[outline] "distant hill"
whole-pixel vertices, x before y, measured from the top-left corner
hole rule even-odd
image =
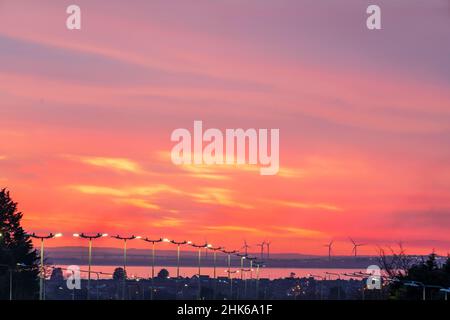
[[[268,262],[265,254],[263,259],[268,266],[282,268],[364,268],[377,262],[377,257],[371,256],[361,256],[357,257],[349,256],[335,256],[329,261],[328,257],[293,253],[272,253]],[[46,259],[48,264],[63,265],[75,264],[78,265],[87,265],[88,251],[86,247],[50,247],[46,249]],[[92,256],[92,263],[95,265],[121,265],[123,262],[123,250],[119,248],[99,247],[93,249]],[[131,248],[127,250],[127,264],[138,266],[149,265],[151,258],[151,250],[147,249],[133,249]],[[157,263],[163,265],[172,266],[176,265],[176,250],[157,250],[156,255]],[[181,256],[183,266],[197,266],[197,251],[182,251]],[[203,252],[202,259],[203,266],[213,266],[213,253],[209,252],[207,258]],[[217,253],[217,265],[222,266],[226,266],[226,255],[222,253]],[[239,262],[239,257],[232,256],[232,262],[234,265]],[[259,253],[249,253],[250,256],[260,257]]]

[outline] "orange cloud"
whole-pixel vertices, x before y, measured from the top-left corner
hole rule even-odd
[[[123,203],[137,207],[147,209],[156,210],[160,209],[160,206],[149,202],[149,201],[143,199],[131,198],[126,198],[122,199],[116,199],[117,202],[122,203]]]
[[[343,209],[337,206],[329,204],[323,203],[310,203],[291,201],[282,201],[274,200],[276,201],[271,201],[272,203],[277,204],[283,206],[302,209],[320,209],[330,211],[343,211]]]
[[[224,225],[220,226],[206,226],[203,228],[209,230],[213,231],[217,231],[236,232],[246,232],[257,233],[262,232],[262,231],[256,228],[247,227],[231,225]]]
[[[289,233],[289,235],[284,235],[289,237],[294,236],[304,238],[323,238],[327,236],[322,232],[315,230],[306,229],[293,227],[274,227],[278,230]],[[279,236],[283,236],[283,235],[278,233],[277,235]]]
[[[123,158],[102,157],[84,156],[70,156],[70,155],[65,157],[79,161],[86,164],[99,167],[120,171],[125,171],[135,173],[142,173],[143,171],[139,164],[129,159]]]
[[[154,195],[160,193],[182,193],[181,191],[168,185],[160,184],[159,185],[149,186],[136,187],[120,188],[115,188],[99,186],[91,185],[73,185],[68,187],[82,193],[91,194],[116,196],[120,197],[135,196],[147,196]]]
[[[185,222],[185,220],[180,219],[172,217],[163,217],[163,218],[152,223],[152,226],[157,227],[178,227],[182,226]]]
[[[239,207],[245,209],[250,209],[254,207],[248,204],[242,203],[233,199],[231,191],[226,189],[220,188],[202,188],[199,193],[191,193],[191,195],[197,202],[202,203],[224,205],[222,206]]]

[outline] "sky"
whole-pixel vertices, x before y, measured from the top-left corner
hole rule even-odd
[[[377,254],[378,247],[394,246],[401,241],[408,253],[426,254],[432,251],[447,255],[450,245],[450,2],[446,0],[376,1],[251,0],[95,1],[0,1],[0,186],[9,188],[24,215],[23,224],[28,232],[62,232],[64,237],[48,241],[48,246],[78,246],[86,243],[70,236],[75,232],[119,234],[193,241],[239,249],[245,240],[257,251],[256,242],[271,241],[271,252],[286,253],[327,254],[326,242],[334,241],[333,254],[351,255],[350,237],[366,245],[358,248],[359,254]],[[273,176],[260,176],[258,166],[190,165],[176,166],[170,160],[172,130],[179,128],[192,129],[194,120],[202,120],[204,128],[280,128],[280,172]],[[366,28],[366,7],[376,2],[382,9],[382,30],[370,31]],[[74,2],[81,7],[81,30],[66,30],[66,7]],[[96,246],[121,246],[115,239],[97,239]],[[129,247],[145,248],[145,242],[134,240]]]

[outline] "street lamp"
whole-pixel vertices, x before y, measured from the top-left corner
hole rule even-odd
[[[146,238],[141,240],[148,242],[152,244],[152,281],[151,296],[151,300],[153,300],[154,281],[155,273],[155,243],[158,243],[163,241],[163,239],[162,238],[156,239],[152,239]]]
[[[201,249],[204,248],[208,247],[208,244],[196,245],[198,244],[191,243],[190,245],[193,247],[198,248],[198,275],[200,278],[201,270]]]
[[[141,239],[141,236],[135,236],[133,235],[129,237],[123,237],[119,235],[116,235],[111,237],[124,242],[123,257],[124,261],[123,268],[124,276],[123,274],[122,293],[122,300],[125,300],[126,283],[127,277],[126,271],[127,257],[127,241],[137,239]]]
[[[339,278],[337,279],[338,281],[338,300],[340,300],[341,292],[341,278],[339,273],[326,272],[326,274],[331,275],[335,275]],[[331,278],[330,279],[331,281]]]
[[[210,246],[209,244],[208,249],[213,251],[213,276],[215,280],[216,278],[216,259],[217,251],[221,250],[224,248],[222,247],[213,247],[211,244]]]
[[[230,299],[232,299],[233,287],[233,279],[231,275],[231,274],[235,274],[239,273],[239,270],[237,270],[233,271],[229,270],[224,271],[228,273],[228,275],[230,283]]]
[[[208,244],[206,243],[202,245],[198,245],[193,243],[189,244],[193,247],[198,248],[198,299],[202,298],[201,297],[201,277],[200,279],[201,273],[201,252],[202,248],[207,248],[208,246]]]
[[[414,287],[422,287],[422,300],[425,301],[426,299],[426,287],[423,283],[416,281],[413,281],[409,282],[405,282],[404,284],[405,286]]]
[[[236,253],[239,251],[233,250],[234,251],[221,250],[224,254],[228,254],[227,255],[228,277],[230,280],[230,276],[231,260],[231,255]]]
[[[180,246],[189,243],[186,241],[182,241],[178,242],[174,240],[171,240],[170,243],[175,244],[177,247],[177,280],[179,279],[180,275]]]
[[[221,247],[213,247],[211,244],[208,248],[208,249],[213,251],[213,271],[214,285],[213,298],[214,300],[216,296],[217,284],[216,267],[217,267],[216,262],[217,251],[224,249]]]
[[[62,236],[62,233],[55,233],[57,234],[50,233],[46,235],[39,236],[34,233],[28,235],[31,237],[40,240],[40,282],[39,299],[41,300],[45,300],[44,288],[45,282],[44,257],[44,240],[46,239],[57,238]]]
[[[87,239],[88,241],[88,277],[87,294],[87,298],[89,301],[90,297],[90,290],[91,272],[92,252],[92,241],[99,238],[103,237],[107,237],[109,235],[106,233],[98,233],[94,235],[89,235],[82,233],[74,233],[73,236],[78,238]]]
[[[442,288],[441,290],[440,288],[440,291],[445,293],[445,301],[447,301],[447,296],[450,291],[450,288],[446,289]]]
[[[243,280],[243,268],[244,270],[243,265],[245,258],[246,260],[247,255],[245,254],[241,254],[237,253],[236,256],[240,257],[240,264],[241,276],[241,280]]]
[[[156,239],[153,240],[153,239],[146,238],[141,240],[151,243],[152,243],[152,278],[154,278],[155,274],[155,243],[158,243],[163,241],[163,239],[162,238]]]
[[[259,293],[259,275],[260,267],[264,267],[265,266],[263,261],[255,261],[255,265],[257,266],[256,273],[256,287],[255,285],[256,293],[256,299],[258,299]]]
[[[255,257],[249,257],[247,254],[246,259],[246,260],[250,261],[250,264],[249,269],[245,269],[250,273],[250,286],[252,285],[253,279],[253,261],[257,260],[257,258]],[[247,296],[247,282],[248,278],[246,276],[245,283],[245,296]]]

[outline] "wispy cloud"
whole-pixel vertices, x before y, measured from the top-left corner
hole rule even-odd
[[[199,193],[191,193],[191,195],[196,201],[200,203],[215,204],[232,207],[239,207],[245,209],[250,209],[254,206],[248,204],[242,203],[234,199],[231,191],[227,189],[219,188],[202,188]]]
[[[155,227],[178,227],[182,225],[187,221],[182,219],[171,217],[163,217],[163,218],[156,221],[151,224]]]
[[[82,193],[88,194],[101,195],[106,195],[123,197],[138,196],[149,196],[154,195],[160,193],[182,193],[182,191],[167,185],[161,184],[157,185],[151,186],[131,187],[117,188],[92,185],[72,185],[68,187]]]
[[[156,210],[160,209],[160,206],[150,202],[147,200],[135,198],[119,198],[121,199],[116,199],[116,202],[123,203],[137,207],[147,209]]]
[[[269,202],[277,205],[295,208],[302,209],[317,209],[329,211],[343,211],[343,209],[338,206],[330,204],[324,203],[310,203],[294,201],[284,201],[274,200]]]
[[[242,232],[246,232],[257,233],[262,232],[262,231],[256,228],[240,226],[230,225],[223,225],[219,226],[205,226],[204,229],[205,229],[213,231],[221,231]]]
[[[275,229],[282,231],[285,233],[289,233],[288,237],[289,236],[292,236],[304,238],[322,238],[326,237],[326,234],[320,231],[301,228],[291,227],[275,227]],[[280,236],[279,232],[277,236]]]
[[[75,161],[79,161],[85,164],[109,169],[119,171],[123,171],[135,173],[142,173],[144,172],[140,165],[136,162],[132,160],[125,158],[106,157],[86,156],[78,156],[66,155],[65,157]]]
[[[122,197],[129,195],[127,191],[115,188],[101,186],[87,185],[74,185],[68,187],[72,189],[85,194],[100,195],[104,195]]]

